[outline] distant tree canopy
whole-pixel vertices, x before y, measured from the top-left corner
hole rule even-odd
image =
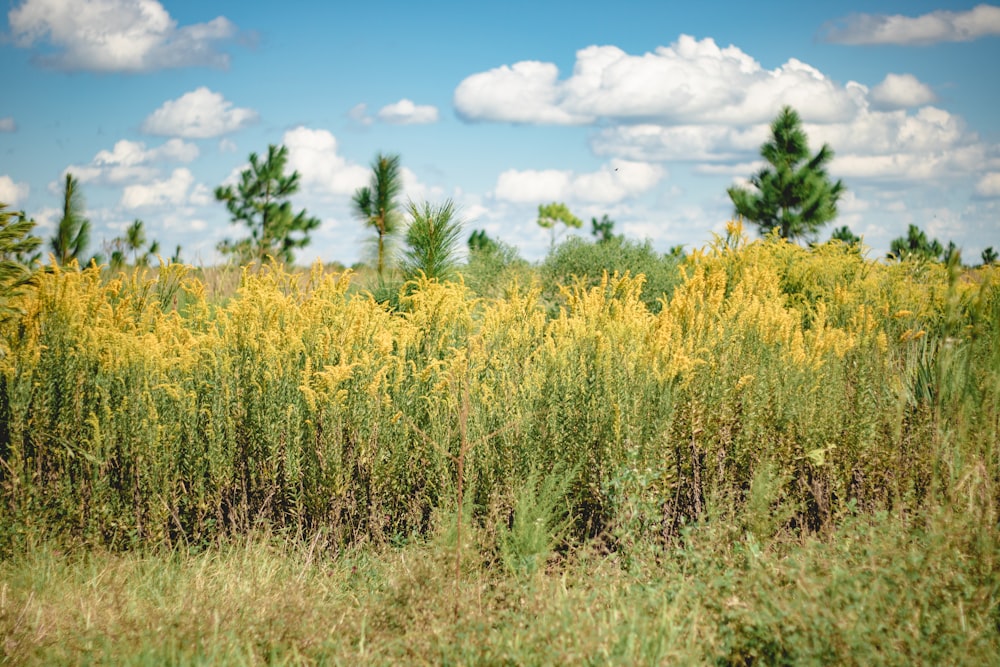
[[[833,151],[825,143],[815,156],[810,156],[807,137],[802,127],[799,115],[790,107],[785,106],[771,125],[771,139],[761,146],[761,156],[770,164],[749,178],[753,189],[735,186],[728,189],[736,214],[756,224],[763,235],[776,230],[784,238],[792,240],[805,237],[814,237],[822,226],[833,220],[837,214],[837,202],[846,189],[841,181],[831,182],[825,168],[833,157]]]
[[[148,247],[144,249],[147,239],[145,225],[141,219],[135,219],[131,225],[127,228],[124,235],[116,237],[109,242],[105,242],[105,250],[108,254],[108,265],[113,272],[125,268],[128,263],[128,254],[131,254],[132,266],[139,267],[147,267],[153,257],[157,256],[160,250],[160,244],[155,239],[151,241]],[[180,245],[178,250],[173,261],[179,262],[179,255]]]
[[[937,239],[929,239],[924,231],[912,223],[908,228],[906,236],[902,236],[893,240],[890,245],[890,256],[900,259],[912,258],[939,259],[944,255],[945,249]]]
[[[614,232],[615,222],[605,213],[599,221],[595,216],[591,220],[591,234],[596,238],[598,242],[608,242],[615,238]]]
[[[235,190],[232,185],[215,189],[215,198],[225,204],[230,213],[232,224],[244,224],[251,236],[234,242],[228,239],[219,244],[218,249],[222,254],[235,256],[241,263],[252,261],[260,263],[273,260],[283,263],[294,262],[293,250],[307,246],[310,241],[310,233],[321,225],[319,218],[309,217],[305,209],[293,214],[290,197],[299,190],[299,173],[284,174],[288,154],[287,146],[269,145],[266,158],[262,161],[256,153],[250,153],[250,167],[241,172],[240,181]]]
[[[485,230],[474,230],[470,235],[468,242],[468,247],[471,252],[492,252],[498,247],[498,243],[486,234]]]
[[[861,238],[853,233],[847,225],[836,228],[831,235],[831,240],[837,240],[849,245],[857,245],[861,243]]]
[[[554,249],[558,236],[570,228],[580,229],[583,225],[582,221],[572,213],[566,204],[559,202],[553,202],[545,205],[539,205],[537,223],[541,228],[550,230],[550,251]],[[565,227],[561,233],[555,230],[560,223]]]

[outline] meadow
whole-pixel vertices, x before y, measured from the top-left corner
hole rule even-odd
[[[5,662],[37,664],[996,664],[1000,655],[1000,269],[927,261],[876,261],[837,241],[808,248],[771,238],[750,242],[735,222],[725,235],[687,256],[651,295],[644,275],[604,274],[556,286],[525,270],[486,290],[481,281],[410,281],[388,307],[358,287],[352,272],[245,270],[235,294],[220,297],[188,266],[111,276],[94,269],[44,271],[0,327],[0,655]]]

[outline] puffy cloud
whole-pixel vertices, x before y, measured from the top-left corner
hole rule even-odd
[[[495,199],[523,203],[541,203],[546,201],[563,200],[582,202],[609,203],[618,202],[647,192],[665,176],[665,170],[659,165],[615,159],[594,172],[578,174],[571,171],[553,170],[520,170],[512,169],[502,172],[499,176],[494,193]]]
[[[16,125],[14,119],[11,117],[0,118],[0,132],[14,132],[16,129]]]
[[[852,45],[892,44],[899,45],[924,45],[942,42],[955,42],[970,41],[983,37],[1000,34],[1000,7],[981,4],[970,10],[957,12],[940,10],[914,17],[897,15],[856,14],[827,24],[821,31],[824,41]]]
[[[108,184],[117,184],[156,177],[158,170],[150,163],[165,162],[191,162],[199,156],[198,146],[179,139],[172,139],[153,149],[147,149],[144,143],[125,140],[118,140],[111,151],[105,150],[99,151],[89,164],[68,166],[62,174],[71,173],[82,183],[93,182]]]
[[[980,173],[985,169],[999,167],[1000,146],[984,145],[976,134],[968,131],[960,117],[938,108],[927,106],[914,111],[882,111],[861,107],[853,117],[842,122],[804,124],[811,150],[816,151],[824,142],[834,149],[835,157],[831,165],[831,173],[838,178],[860,178],[877,180],[914,181],[951,178]],[[759,148],[769,137],[769,125],[690,125],[670,126],[639,124],[604,127],[591,136],[591,148],[596,154],[642,161],[695,161],[695,173],[706,174],[748,175],[753,172],[743,167],[759,156]]]
[[[871,90],[870,97],[874,107],[878,109],[898,109],[922,106],[936,101],[937,97],[929,87],[910,74],[897,74],[889,73],[885,79]]]
[[[215,137],[238,130],[257,121],[259,116],[256,111],[246,108],[236,108],[219,93],[214,92],[205,87],[200,87],[174,100],[169,100],[144,120],[141,131],[154,135],[180,137],[198,139]]]
[[[988,198],[993,198],[1000,197],[1000,172],[991,172],[981,177],[975,187],[975,192],[979,197]]]
[[[174,170],[168,179],[158,180],[148,184],[135,184],[125,187],[121,200],[121,204],[124,208],[131,209],[169,205],[175,206],[184,204],[188,202],[188,191],[194,183],[194,176],[187,168],[179,168]]]
[[[781,105],[793,105],[806,119],[828,122],[849,118],[858,104],[850,88],[838,85],[807,64],[794,59],[771,71],[735,46],[720,48],[713,40],[681,35],[676,43],[639,56],[631,55],[614,46],[591,46],[578,51],[572,76],[561,82],[555,64],[529,61],[472,75],[461,82],[454,93],[454,104],[461,118],[471,121],[564,124],[587,124],[602,120],[614,122],[643,122],[673,124],[751,123],[768,122]]]
[[[350,163],[337,153],[337,141],[334,135],[327,130],[300,126],[284,132],[283,143],[289,150],[288,171],[299,171],[302,187],[326,194],[347,195],[353,194],[356,189],[367,184],[370,177],[370,171],[367,167]]]
[[[30,186],[26,183],[15,183],[7,174],[0,176],[0,203],[12,208],[17,207],[20,202],[28,196],[30,192]]]
[[[15,45],[28,48],[38,43],[48,43],[56,52],[37,57],[42,64],[59,69],[133,72],[201,65],[224,67],[229,64],[229,56],[216,50],[216,43],[234,38],[237,31],[233,23],[221,16],[208,22],[179,27],[158,0],[27,0],[9,12],[8,19]]]
[[[813,144],[829,143],[837,153],[830,170],[837,176],[881,180],[925,181],[931,179],[945,179],[977,173],[991,166],[1000,166],[995,153],[998,148],[984,145],[976,134],[968,131],[960,118],[944,110],[933,107],[924,107],[916,112],[896,111],[891,112],[863,111],[852,122],[826,125],[806,125],[806,130]]]
[[[379,120],[387,123],[404,125],[409,124],[427,124],[437,122],[439,115],[437,107],[429,105],[416,105],[410,100],[405,98],[397,102],[384,107],[376,114]]]
[[[558,68],[553,64],[534,61],[523,61],[510,66],[504,66],[468,77],[461,82],[454,93],[453,102],[460,117],[472,121],[491,121],[519,123],[584,124],[594,121],[593,115],[577,116],[561,108],[562,96],[558,76]]]

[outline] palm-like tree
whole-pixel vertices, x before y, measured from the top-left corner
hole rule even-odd
[[[402,191],[402,184],[399,155],[386,155],[379,153],[372,164],[372,176],[370,185],[358,189],[352,199],[355,213],[365,224],[374,228],[377,233],[377,272],[380,279],[384,278],[386,262],[386,248],[399,231],[401,220],[397,199]]]
[[[139,262],[139,253],[146,241],[146,236],[143,221],[137,218],[127,229],[124,239],[125,245],[132,254],[134,265],[138,266]]]
[[[79,188],[79,181],[71,174],[67,172],[63,189],[63,213],[56,230],[55,234],[50,240],[50,248],[55,258],[55,262],[61,266],[65,266],[75,259],[79,262],[81,257],[89,244],[91,226],[89,220],[84,217],[83,213],[85,205],[83,195]]]

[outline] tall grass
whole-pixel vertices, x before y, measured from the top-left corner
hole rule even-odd
[[[780,487],[776,497],[790,509],[778,529],[814,531],[830,527],[849,507],[906,512],[933,503],[964,503],[988,524],[996,518],[1000,384],[1000,295],[992,269],[969,272],[934,264],[869,262],[845,245],[808,250],[773,239],[748,244],[737,226],[685,262],[682,281],[654,315],[641,299],[643,277],[607,277],[597,285],[565,288],[566,307],[548,318],[536,289],[493,300],[474,299],[461,284],[423,280],[401,295],[398,312],[349,291],[350,275],[328,276],[318,266],[306,279],[274,269],[245,274],[237,296],[219,305],[206,298],[204,285],[173,266],[154,277],[124,276],[104,283],[96,271],[46,273],[22,304],[26,314],[4,330],[11,351],[1,362],[0,543],[7,550],[30,535],[51,535],[114,547],[146,543],[194,543],[263,526],[304,535],[329,529],[341,545],[384,543],[426,531],[433,512],[454,506],[459,479],[457,458],[463,443],[479,443],[463,455],[462,480],[476,520],[485,525],[511,518],[519,487],[531,470],[573,470],[567,495],[576,539],[609,533],[628,516],[665,541],[704,514],[711,497],[738,508],[748,503],[762,470]],[[637,493],[646,513],[635,517]]]
[[[992,663],[1000,651],[1000,484],[1000,292],[997,268],[964,271],[956,264],[871,262],[839,243],[805,249],[773,238],[749,243],[737,224],[683,261],[674,291],[652,310],[643,297],[644,276],[614,275],[564,286],[556,314],[540,287],[511,287],[502,298],[477,298],[463,284],[419,279],[402,291],[393,310],[351,287],[352,275],[267,269],[243,273],[238,293],[222,301],[182,266],[107,279],[94,269],[41,273],[34,290],[16,297],[18,317],[3,321],[0,387],[0,629],[4,658],[31,662],[412,662],[821,664]]]

